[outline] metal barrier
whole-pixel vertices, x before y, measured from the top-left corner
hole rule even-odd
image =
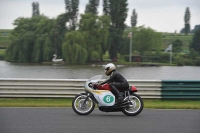
[[[27,98],[31,97],[36,98],[36,97],[41,98],[71,98],[75,96],[77,94],[81,92],[84,92],[84,84],[87,79],[0,79],[0,97],[20,97]],[[182,80],[184,81],[172,80],[162,80],[164,81],[158,80],[128,80],[129,84],[132,85],[136,86],[138,89],[137,95],[138,93],[142,98],[157,99],[163,98],[174,99],[200,99],[200,81],[190,81]]]
[[[162,98],[179,99],[200,99],[200,81],[186,80],[164,80],[162,81],[161,94]]]
[[[84,92],[84,84],[87,79],[0,79],[0,97],[13,97],[32,98],[30,97],[37,98],[71,98],[75,96],[77,94],[81,92]],[[136,86],[138,88],[138,92],[137,93],[143,98],[161,98],[161,81],[159,80],[128,80],[131,86],[132,85]]]
[[[132,85],[137,87],[138,89],[137,95],[138,94],[143,98],[153,99],[157,99],[161,98],[161,80],[128,80],[128,81],[131,87]]]

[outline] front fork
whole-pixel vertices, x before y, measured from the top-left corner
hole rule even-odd
[[[84,106],[89,98],[91,98],[93,102],[98,103],[97,101],[92,94],[88,93],[81,93],[77,95],[79,95],[84,96],[82,95],[86,96],[85,101],[84,99],[83,106]]]
[[[83,103],[83,107],[89,98],[90,94],[88,93],[87,92],[87,97],[85,99]]]

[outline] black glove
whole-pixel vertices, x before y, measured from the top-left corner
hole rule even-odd
[[[99,85],[96,83],[94,84],[93,85],[94,90],[97,90]]]

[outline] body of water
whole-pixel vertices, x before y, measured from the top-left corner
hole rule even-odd
[[[33,64],[25,64],[11,63],[4,61],[0,61],[0,78],[27,78],[48,79],[87,79],[95,75],[105,75],[104,72],[104,66],[102,65],[71,65],[53,64],[49,65]],[[154,80],[200,80],[200,67],[192,66],[162,66],[150,67],[146,67],[128,66],[120,65],[116,67],[119,73],[120,72],[125,78],[130,79]],[[109,78],[106,76],[102,77],[105,78]]]

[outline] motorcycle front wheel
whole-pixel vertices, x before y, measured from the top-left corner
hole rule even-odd
[[[132,104],[133,105],[129,105],[131,106],[127,108],[123,108],[122,111],[125,115],[131,116],[135,116],[139,114],[143,110],[143,106],[144,106],[142,98],[138,95],[134,93],[130,95],[129,98]],[[128,97],[126,97],[125,100],[128,100]]]
[[[87,97],[87,95],[78,95],[73,99],[72,103],[72,107],[74,111],[75,112],[80,115],[87,115],[89,114],[94,110],[95,104],[91,98],[90,97],[86,100],[88,101],[85,101]]]

